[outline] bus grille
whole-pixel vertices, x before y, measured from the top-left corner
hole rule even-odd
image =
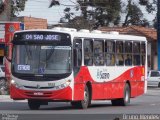
[[[53,89],[55,87],[41,87],[37,88],[39,87],[29,86],[24,86],[25,88],[34,89]]]

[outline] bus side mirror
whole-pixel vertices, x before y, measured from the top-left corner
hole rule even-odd
[[[9,46],[7,46],[9,45],[5,46],[5,50],[4,54],[6,59],[10,62],[11,62],[11,58],[9,52]]]

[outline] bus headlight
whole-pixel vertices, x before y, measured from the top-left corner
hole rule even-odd
[[[21,85],[16,82],[14,82],[16,81],[12,79],[11,82],[11,84],[15,86],[17,88],[22,88],[24,86],[22,85]]]

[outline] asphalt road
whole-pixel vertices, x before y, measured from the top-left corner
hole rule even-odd
[[[80,120],[90,119],[95,120],[117,120],[122,119],[126,120],[130,119],[131,120],[132,118],[137,120],[138,118],[142,118],[146,120],[146,115],[153,115],[148,117],[152,117],[156,118],[152,120],[155,120],[160,119],[160,88],[149,88],[146,94],[143,95],[136,98],[131,99],[131,104],[125,107],[121,106],[112,106],[110,101],[92,101],[92,106],[89,108],[85,110],[72,108],[70,104],[71,103],[66,103],[62,102],[60,103],[52,102],[54,103],[49,103],[49,105],[40,107],[40,110],[35,110],[33,111],[28,109],[27,101],[15,101],[8,99],[0,101],[0,120],[5,120],[6,117],[12,117],[16,120],[18,119],[18,120],[23,118],[25,120],[32,119],[37,120],[47,120],[52,119],[59,120],[57,119],[64,120],[62,119],[69,120],[73,119]],[[18,117],[17,119],[15,118]]]

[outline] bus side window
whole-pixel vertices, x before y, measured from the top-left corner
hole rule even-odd
[[[74,63],[74,67],[80,67],[82,63],[82,40],[80,39],[75,39],[73,43],[73,51]]]
[[[92,53],[93,55],[93,43],[92,39],[85,39],[83,44],[84,46],[84,65],[88,66],[92,66],[93,64],[93,60],[92,55],[93,57]]]
[[[95,40],[94,43],[94,63],[96,66],[100,66],[104,65],[104,41],[102,40]]]
[[[145,65],[146,53],[146,49],[145,42],[142,42],[141,45],[141,57],[142,65]]]
[[[140,42],[133,42],[133,64],[136,65],[140,65],[141,64],[140,59]]]
[[[127,66],[131,66],[132,64],[132,42],[131,41],[127,41],[126,43],[125,41],[125,55],[124,53],[125,65]]]
[[[124,54],[123,56],[124,52],[124,48],[123,41],[116,41],[116,65],[120,66],[124,65]]]
[[[105,62],[107,66],[114,66],[115,64],[115,41],[113,40],[114,41],[110,41],[106,40],[105,45]]]

